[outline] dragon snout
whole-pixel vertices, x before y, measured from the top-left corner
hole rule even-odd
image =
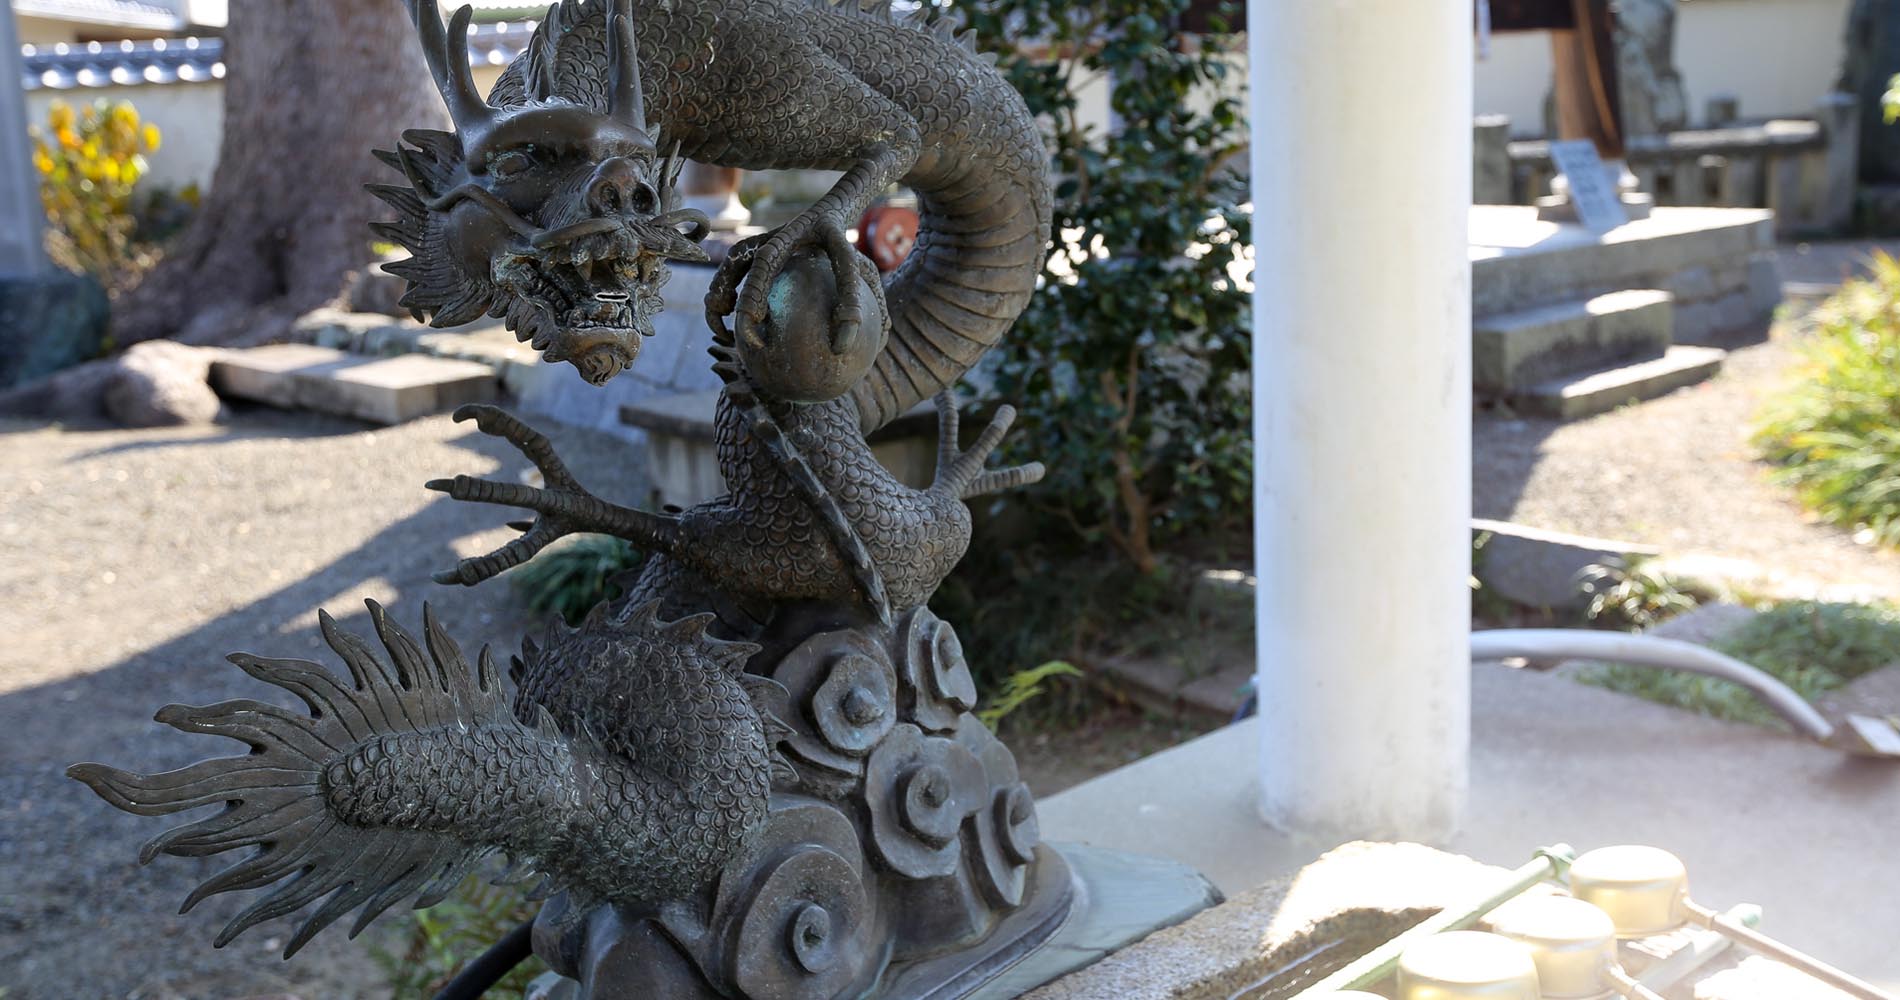
[[[615,217],[632,213],[651,215],[657,207],[659,200],[657,190],[642,177],[636,165],[629,158],[616,156],[607,159],[598,164],[586,186],[585,197],[588,208],[598,217]]]

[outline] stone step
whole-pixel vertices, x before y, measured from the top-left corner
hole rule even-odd
[[[1672,342],[1674,303],[1672,293],[1657,289],[1630,289],[1479,318],[1473,321],[1474,386],[1480,394],[1509,394],[1571,372],[1593,370],[1662,356]]]
[[[492,401],[499,393],[500,381],[491,366],[474,362],[421,355],[370,357],[304,344],[279,344],[232,352],[212,365],[211,383],[220,394],[290,409],[304,409],[388,425],[447,410],[465,403]]]
[[[1718,372],[1727,353],[1720,348],[1671,346],[1662,357],[1545,381],[1513,396],[1513,402],[1522,413],[1568,420],[1604,413],[1627,403],[1648,400],[1708,379]]]

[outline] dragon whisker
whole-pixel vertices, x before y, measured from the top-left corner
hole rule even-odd
[[[460,186],[425,204],[426,209],[438,212],[445,211],[463,200],[475,201],[519,235],[533,239],[541,230],[523,218],[504,202],[488,191],[472,183]]]

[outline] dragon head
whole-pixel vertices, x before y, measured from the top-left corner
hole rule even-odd
[[[401,218],[372,227],[410,252],[410,258],[385,267],[409,282],[402,304],[437,327],[460,325],[486,314],[505,319],[509,328],[551,362],[568,361],[591,383],[602,384],[632,364],[659,311],[667,260],[707,261],[698,243],[708,231],[704,214],[679,208],[675,184],[683,162],[676,151],[663,156],[648,131],[629,0],[566,0],[555,5],[486,99],[475,88],[468,55],[469,7],[462,7],[445,27],[435,0],[407,0],[428,65],[449,110],[456,131],[408,130],[396,151],[378,151],[377,156],[403,173],[408,185],[374,185],[371,191],[398,211]]]

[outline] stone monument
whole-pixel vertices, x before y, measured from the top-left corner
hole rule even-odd
[[[47,259],[42,245],[45,217],[39,200],[38,183],[26,151],[28,125],[21,86],[21,54],[10,4],[0,12],[0,86],[0,134],[11,138],[0,146],[0,389],[5,389],[90,358],[100,350],[105,334],[108,304],[103,290],[94,279],[61,271]]]
[[[370,604],[376,644],[320,619],[347,678],[313,662],[236,653],[236,666],[302,700],[308,714],[253,700],[160,710],[160,722],[246,741],[253,751],[154,776],[83,763],[70,772],[118,808],[163,815],[223,802],[224,811],[157,835],[141,857],[255,850],[189,896],[269,888],[218,935],[219,945],[261,921],[308,909],[285,954],[353,910],[355,930],[396,902],[438,900],[491,853],[505,853],[552,894],[532,929],[513,934],[594,998],[966,996],[1069,928],[1085,851],[1065,856],[1038,841],[1035,804],[1009,750],[971,713],[978,696],[954,628],[925,605],[972,540],[967,499],[1037,481],[1042,467],[987,468],[1014,415],[1007,406],[965,447],[950,387],[1007,332],[1038,283],[1052,215],[1044,146],[1023,101],[948,23],[803,0],[562,0],[486,97],[475,91],[467,54],[468,7],[444,23],[434,0],[408,0],[423,48],[457,130],[410,130],[384,159],[402,180],[374,190],[399,216],[377,230],[412,253],[388,269],[410,281],[404,303],[443,327],[493,314],[551,362],[567,361],[597,385],[638,363],[670,261],[704,260],[705,213],[680,206],[677,179],[686,157],[716,166],[843,170],[836,187],[791,223],[734,244],[705,301],[722,381],[716,432],[728,496],[678,512],[622,508],[590,494],[543,437],[498,408],[471,405],[455,415],[518,446],[542,472],[544,487],[458,476],[427,484],[457,499],[533,510],[514,542],[437,575],[439,582],[473,586],[527,560],[562,535],[593,531],[627,539],[650,554],[625,596],[521,646],[506,672],[485,649],[472,662],[426,611],[419,637]],[[847,242],[846,227],[894,181],[918,191],[923,223],[914,254],[887,280]],[[863,435],[934,396],[940,433],[935,482],[907,488],[874,461]],[[1213,897],[1198,880],[1164,921],[1178,920]]]

